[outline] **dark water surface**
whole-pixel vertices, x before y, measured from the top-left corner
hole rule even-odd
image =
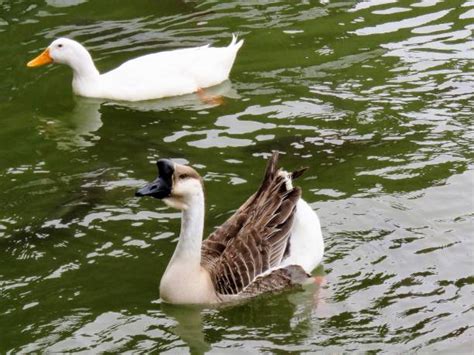
[[[474,1],[423,0],[267,2],[48,0],[44,1],[0,1],[0,353],[82,351],[86,353],[104,351],[221,353],[225,349],[255,353],[373,351],[470,353],[473,345],[473,223]],[[307,165],[311,168],[299,182],[305,198],[320,215],[327,248],[323,263],[326,283],[322,288],[262,297],[243,304],[220,308],[194,308],[165,305],[159,300],[158,283],[175,246],[180,223],[179,214],[155,200],[134,198],[134,190],[155,175],[154,160],[165,156],[193,164],[205,178],[207,198],[206,234],[227,218],[258,185],[267,155],[275,148],[283,152],[281,163],[289,169]],[[229,82],[214,89],[227,96],[224,106],[207,107],[194,96],[131,104],[75,98],[71,91],[71,70],[57,65],[28,70],[24,64],[58,36],[74,37],[89,48],[101,72],[113,68],[124,60],[150,52],[205,44],[226,45],[235,31],[245,40]]]

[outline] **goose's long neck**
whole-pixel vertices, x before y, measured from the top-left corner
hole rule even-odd
[[[184,262],[193,264],[199,267],[201,260],[201,248],[203,235],[205,207],[204,206],[204,195],[202,190],[193,195],[187,203],[188,208],[182,211],[181,229],[178,243],[170,264],[174,262]]]
[[[209,272],[201,266],[201,249],[204,220],[204,195],[202,190],[186,200],[187,209],[183,210],[182,219],[181,230],[178,243],[174,253],[164,273],[160,282],[160,295],[162,299],[168,302],[174,303],[197,304],[217,302],[217,298]]]

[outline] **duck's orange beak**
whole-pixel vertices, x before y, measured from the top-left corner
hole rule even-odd
[[[53,62],[53,60],[50,55],[49,52],[49,48],[45,49],[40,55],[35,58],[27,63],[27,66],[30,67],[36,67],[51,63]]]

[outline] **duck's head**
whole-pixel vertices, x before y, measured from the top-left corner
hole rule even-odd
[[[156,162],[159,173],[157,178],[153,181],[137,191],[135,195],[139,197],[150,196],[158,199],[162,199],[165,203],[171,207],[182,210],[187,209],[189,205],[195,196],[201,196],[203,192],[203,186],[202,179],[198,173],[192,168],[188,166],[179,164],[167,159],[161,159]]]
[[[86,58],[89,59],[90,55],[86,49],[79,43],[73,40],[66,38],[60,38],[55,40],[38,56],[27,63],[27,67],[36,67],[51,63],[57,63],[69,65],[74,68]]]

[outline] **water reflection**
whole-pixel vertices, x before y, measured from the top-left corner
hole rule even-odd
[[[190,94],[181,96],[140,102],[116,102],[108,100],[78,97],[74,97],[74,101],[73,108],[69,111],[60,114],[54,117],[49,116],[39,118],[40,123],[38,127],[39,133],[45,137],[56,142],[58,149],[65,150],[72,150],[86,148],[96,145],[100,138],[99,129],[103,126],[102,115],[102,109],[105,107],[114,107],[139,112],[152,112],[169,111],[179,109],[193,111],[199,111],[218,106],[221,103],[209,102],[204,100],[196,94]],[[205,90],[207,96],[211,97],[215,96],[224,98],[223,104],[225,104],[225,99],[239,99],[240,97],[229,79],[221,84]]]
[[[107,1],[49,0],[45,2],[0,2],[0,48],[10,55],[1,56],[0,105],[0,184],[2,188],[0,226],[0,304],[1,352],[62,352],[69,351],[138,352],[209,351],[341,353],[352,351],[408,353],[419,351],[452,353],[472,351],[472,323],[473,215],[472,118],[474,93],[472,63],[473,1],[393,0],[246,3],[242,2],[137,1],[112,7]],[[277,295],[226,308],[177,311],[156,305],[157,284],[175,246],[180,217],[153,201],[135,202],[133,192],[154,169],[151,163],[163,156],[185,158],[206,173],[208,233],[240,205],[235,200],[254,192],[265,156],[273,149],[280,149],[286,166],[310,165],[310,170],[298,183],[321,218],[327,246],[324,262],[328,281],[316,301],[304,292]],[[230,32],[239,32],[246,41],[231,77],[242,98],[211,110],[197,102],[187,104],[185,96],[166,107],[152,107],[168,101],[128,104],[71,98],[69,71],[57,66],[33,76],[22,63],[57,36],[72,36],[88,46],[103,72],[130,58],[154,51],[213,43],[227,44]]]
[[[203,317],[204,310],[198,306],[179,306],[162,303],[160,309],[167,317],[176,321],[176,325],[169,330],[186,343],[190,350],[191,354],[203,354],[211,349],[211,345],[206,338],[204,330]]]
[[[235,345],[238,349],[247,341],[252,341],[257,335],[270,334],[266,340],[276,345],[285,345],[285,337],[290,337],[302,343],[309,339],[319,326],[318,322],[315,317],[315,312],[320,303],[325,305],[320,293],[325,290],[316,285],[310,285],[299,291],[294,290],[277,294],[264,295],[254,299],[236,304],[222,305],[210,309],[197,306],[179,306],[162,303],[160,309],[167,317],[176,321],[176,326],[169,329],[187,344],[192,354],[201,354],[213,349],[225,348],[227,337],[234,337],[238,334],[240,344]],[[249,326],[254,329],[250,334],[244,330]],[[277,305],[279,312],[274,312]]]

